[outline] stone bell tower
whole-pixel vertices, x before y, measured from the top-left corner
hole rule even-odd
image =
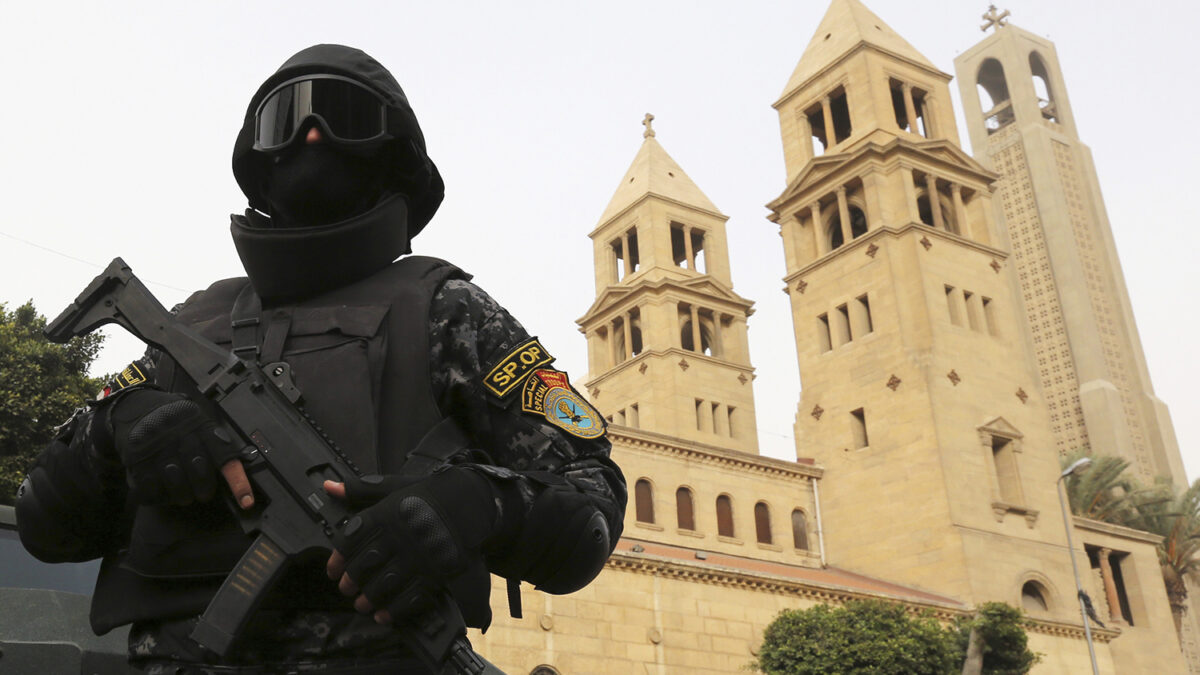
[[[1080,141],[1054,43],[999,20],[992,20],[995,32],[954,60],[969,133],[978,158],[999,173],[998,196],[1020,279],[1024,312],[1028,316],[1041,384],[1050,408],[1056,444],[1060,454],[1082,449],[1125,458],[1142,481],[1149,483],[1158,475],[1169,476],[1179,490],[1188,486],[1167,406],[1154,394],[1089,148]]]
[[[610,422],[739,451],[757,454],[758,448],[746,319],[752,312],[752,302],[733,293],[725,228],[727,219],[668,154],[656,138],[651,115],[646,114],[643,143],[591,235],[595,256],[596,300],[578,323],[588,342],[590,378],[586,385],[592,401]]]
[[[1012,266],[992,216],[994,175],[960,149],[948,84],[949,78],[857,0],[833,0],[775,107],[780,117],[788,187],[769,206],[783,238],[802,389],[795,425],[798,455],[815,458],[827,471],[821,487],[828,556],[847,568],[949,593],[968,602],[1020,599],[1023,585],[1032,582],[1064,589],[1072,588],[1070,562],[1061,554],[1065,539],[1057,514],[1057,459],[1025,332]]]

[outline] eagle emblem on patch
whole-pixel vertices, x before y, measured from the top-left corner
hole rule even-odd
[[[551,424],[581,438],[594,438],[604,435],[605,425],[599,413],[571,387],[566,373],[550,369],[534,370],[522,389],[521,406],[523,411],[542,416]]]

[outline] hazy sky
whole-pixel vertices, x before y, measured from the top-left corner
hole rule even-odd
[[[458,263],[541,339],[579,383],[587,377],[585,342],[574,323],[595,298],[588,236],[640,145],[643,113],[654,113],[658,140],[727,216],[736,292],[757,302],[750,330],[761,446],[768,455],[795,457],[791,428],[800,391],[780,240],[763,205],[781,193],[785,179],[775,102],[828,5],[825,0],[776,2],[343,2],[170,2],[6,2],[0,32],[0,61],[4,84],[0,123],[6,137],[0,148],[0,301],[15,305],[32,298],[42,312],[54,317],[113,256],[122,256],[168,306],[216,279],[242,273],[228,234],[228,214],[245,206],[229,168],[230,150],[249,98],[263,79],[293,52],[316,42],[338,42],[363,48],[391,69],[410,97],[447,187],[446,203],[414,248]],[[1081,138],[1091,146],[1156,391],[1170,407],[1190,477],[1200,476],[1200,362],[1195,345],[1200,274],[1195,193],[1200,189],[1196,26],[1200,24],[1200,6],[1190,2],[1019,1],[1007,3],[1014,24],[1055,41]],[[984,2],[868,0],[869,7],[941,69],[953,75],[953,57],[979,41]],[[142,349],[122,335],[111,339],[96,370],[116,371]]]

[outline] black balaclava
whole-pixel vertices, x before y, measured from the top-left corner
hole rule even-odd
[[[263,300],[281,302],[308,297],[368,277],[410,250],[409,242],[430,220],[443,199],[444,187],[435,165],[426,155],[423,135],[399,84],[383,66],[360,50],[338,45],[315,45],[295,54],[259,88],[249,105],[233,151],[233,172],[250,205],[244,216],[233,215],[231,229],[234,242],[252,285]],[[388,105],[388,132],[392,139],[351,149],[328,139],[316,145],[305,145],[303,135],[313,123],[304,123],[292,144],[271,154],[253,149],[256,110],[260,102],[280,83],[307,74],[331,74],[349,77],[379,93]]]

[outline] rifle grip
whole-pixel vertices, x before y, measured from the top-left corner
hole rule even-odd
[[[190,636],[193,640],[222,657],[227,655],[233,642],[276,579],[285,569],[288,558],[266,534],[260,534],[227,577],[210,602]]]

